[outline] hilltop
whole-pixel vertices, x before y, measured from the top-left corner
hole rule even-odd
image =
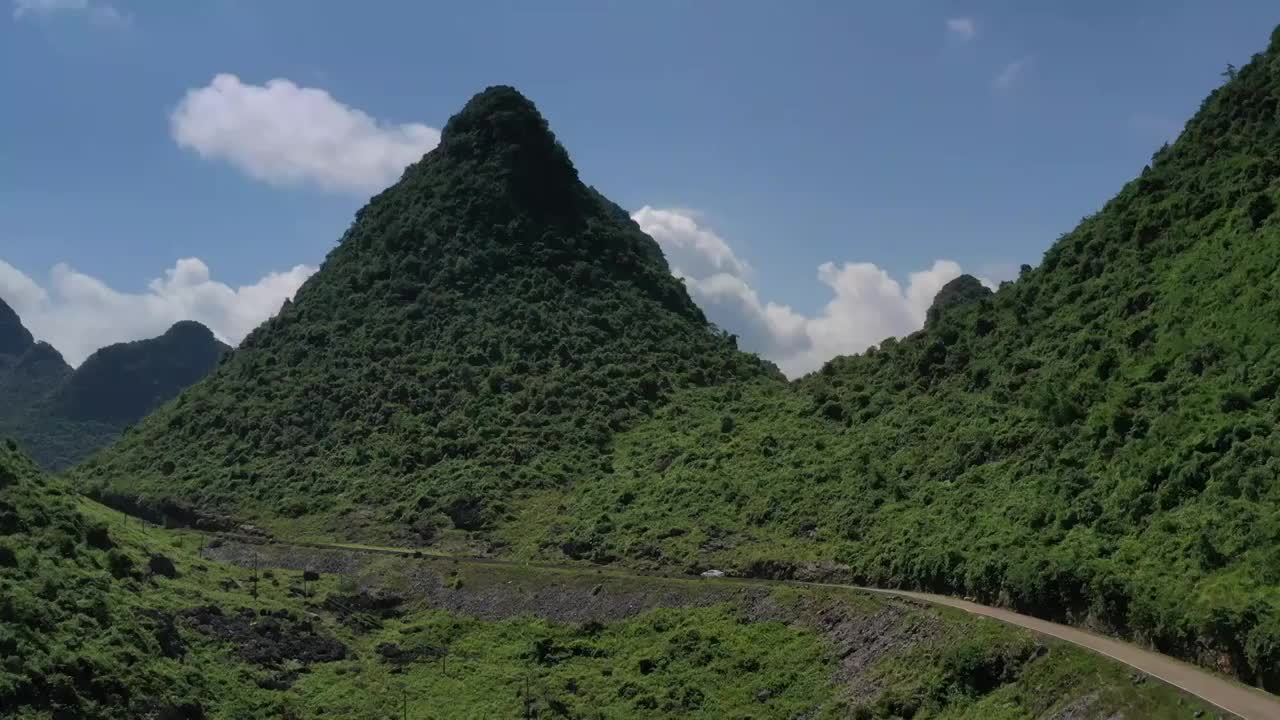
[[[320,268],[278,315],[253,331],[220,369],[144,421],[80,475],[98,492],[156,506],[177,502],[203,514],[230,513],[269,521],[284,518],[346,534],[406,532],[425,542],[440,533],[478,531],[501,522],[524,492],[588,481],[609,472],[612,434],[652,414],[674,390],[761,378],[781,382],[777,368],[737,350],[731,338],[710,325],[669,268],[658,246],[617,206],[580,181],[571,160],[533,104],[510,87],[492,87],[475,96],[445,126],[440,144],[364,207]]]

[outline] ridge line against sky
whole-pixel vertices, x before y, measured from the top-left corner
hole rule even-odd
[[[958,263],[941,258],[925,269],[910,273],[905,287],[872,262],[826,262],[818,266],[816,278],[830,289],[831,299],[816,315],[801,314],[785,303],[762,299],[750,283],[753,270],[714,230],[699,222],[696,210],[643,206],[631,216],[661,246],[676,274],[714,324],[739,336],[739,347],[771,359],[792,378],[811,371],[836,355],[858,353],[888,337],[900,336],[922,327],[928,306],[942,285],[963,273]],[[367,195],[393,183],[407,165],[439,143],[440,130],[420,123],[388,124],[339,101],[321,88],[303,87],[280,77],[258,85],[246,84],[233,74],[219,73],[205,86],[188,90],[169,116],[172,141],[206,160],[226,162],[248,176],[277,188],[308,186],[323,191]],[[177,320],[195,320],[209,326],[221,340],[233,345],[277,310],[317,268],[303,263],[283,272],[270,272],[255,284],[234,288],[212,279],[209,267],[200,258],[181,258],[142,293],[123,293],[63,262],[51,269],[48,288],[0,258],[0,297],[11,305],[36,336],[55,346],[73,366],[103,345],[159,335]]]
[[[690,9],[681,16],[689,39],[713,40],[698,23],[726,31],[713,49],[664,44],[663,35],[646,34],[670,56],[702,61],[719,74],[694,75],[684,100],[713,97],[720,106],[599,121],[605,88],[627,85],[634,113],[672,101],[649,79],[674,84],[690,66],[624,68],[606,29],[655,21],[672,37],[682,30],[631,7],[601,19],[585,10],[508,17],[464,8],[436,15],[437,41],[408,55],[386,54],[381,65],[344,67],[343,44],[364,55],[404,45],[387,36],[368,46],[356,26],[392,35],[412,21],[333,9],[293,29],[287,8],[212,2],[197,12],[118,0],[14,0],[0,42],[31,58],[31,73],[0,74],[0,88],[43,113],[6,128],[26,130],[12,174],[0,173],[0,217],[44,201],[60,222],[78,202],[103,203],[83,239],[27,222],[16,231],[0,222],[0,296],[74,365],[103,344],[158,335],[179,319],[196,319],[232,345],[274,312],[309,276],[358,206],[439,141],[439,127],[466,94],[496,82],[512,82],[542,108],[590,182],[631,209],[633,219],[660,244],[674,271],[712,322],[739,336],[739,345],[777,362],[791,377],[815,369],[825,361],[919,329],[936,289],[966,270],[993,288],[1137,173],[1152,150],[1180,133],[1181,122],[1217,78],[1217,54],[1196,62],[1196,81],[1126,104],[1078,105],[1063,114],[1054,96],[1105,97],[1094,74],[1073,77],[1083,28],[1093,46],[1111,39],[1129,56],[1137,40],[1131,28],[1191,27],[1202,32],[1206,21],[1156,3],[1081,24],[1082,17],[1039,10],[1021,18],[979,1],[965,8],[903,10],[895,5],[856,13],[776,14],[758,8],[731,15]],[[111,168],[87,162],[117,138],[85,134],[87,153],[76,153],[80,120],[118,110],[129,117],[127,155],[135,146],[150,152],[148,168],[181,174],[182,184],[127,176],[81,186]],[[64,85],[132,51],[149,69],[154,59],[140,50],[169,35],[183,52],[156,69],[113,76],[121,86],[160,77],[144,104],[107,94],[81,105]],[[1099,144],[1114,166],[1094,174],[1085,161],[1088,146],[1056,148],[1031,129],[1062,116],[1101,139],[1131,133],[1125,154]],[[556,56],[521,53],[521,38],[540,36],[539,47],[561,30],[582,42],[601,37],[600,71],[556,64]],[[870,66],[818,78],[816,106],[788,94],[835,53],[863,46]],[[757,63],[732,41],[733,33],[759,28],[778,38],[803,28],[802,42]],[[271,34],[272,27],[345,40],[301,65],[288,59],[296,40]],[[493,59],[463,52],[470,33],[482,31],[512,53],[471,79],[466,67]],[[76,167],[29,177],[42,158],[26,148],[62,146]],[[202,47],[189,31],[219,24],[242,34],[233,58],[226,43]],[[537,77],[572,82],[574,69],[590,103],[579,107]],[[994,176],[1019,153],[1046,176]],[[442,76],[423,59],[438,45],[464,81]],[[1163,79],[1139,64],[1107,69],[1147,85]],[[754,86],[768,88],[777,103],[743,113]],[[135,216],[156,227],[145,250],[132,237]],[[717,145],[729,131],[747,141],[757,125],[762,132],[746,150]],[[689,125],[668,127],[656,147],[650,127],[680,117]],[[1014,239],[982,249],[981,238],[994,231]],[[1231,38],[1229,61],[1256,48]],[[398,100],[425,92],[431,112]],[[583,110],[601,129],[598,141],[577,117]],[[1055,46],[1045,27],[1077,33]],[[1224,37],[1260,23],[1242,20],[1219,32]],[[275,224],[255,234],[254,219],[269,212]],[[121,257],[104,264],[101,250],[119,243]],[[830,115],[819,132],[796,123]],[[697,141],[682,136],[701,127],[715,134]],[[1123,82],[1107,90],[1118,97],[1135,95]],[[841,85],[853,83],[852,104],[839,98]],[[839,176],[817,161],[838,156]],[[716,95],[719,84],[740,81],[733,93]],[[1061,208],[1036,205],[1069,194]],[[680,165],[645,164],[649,154]],[[308,241],[276,242],[281,231]],[[226,226],[230,244],[209,229]],[[42,79],[45,65],[63,82]],[[949,137],[946,120],[964,130]],[[837,239],[810,243],[811,233]],[[261,39],[258,55],[243,48]],[[935,103],[924,89],[947,96]]]

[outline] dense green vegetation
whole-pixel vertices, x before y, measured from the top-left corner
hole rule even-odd
[[[419,543],[451,541],[461,534],[499,553],[697,569],[718,565],[753,576],[823,571],[869,583],[960,593],[1133,636],[1273,689],[1280,688],[1280,399],[1280,294],[1280,30],[1269,47],[1207,98],[1182,135],[1102,209],[1056,242],[1039,265],[990,294],[969,277],[947,286],[921,331],[787,384],[707,325],[650,241],[613,205],[579,182],[573,167],[532,106],[511,89],[490,88],[448,123],[441,145],[367,206],[319,272],[215,374],[154,415],[78,476],[91,489],[262,519],[279,531],[362,538],[412,533]]]
[[[53,347],[35,340],[12,309],[0,299],[0,435],[12,436],[44,467],[57,470],[67,468],[117,439],[125,428],[209,373],[230,349],[216,339],[206,327],[195,322],[181,321],[157,338],[108,346],[92,354],[80,367],[73,370]]]
[[[207,327],[193,321],[182,321],[174,325],[161,336],[145,340],[111,345],[94,352],[47,400],[49,411],[73,421],[95,421],[119,425],[135,422],[211,372],[231,349],[219,341]]]
[[[510,88],[496,87],[479,94],[445,126],[441,144],[365,207],[321,268],[275,318],[256,330],[215,374],[145,421],[81,476],[151,500],[175,496],[200,507],[279,516],[347,516],[333,525],[350,532],[364,521],[410,528],[428,540],[440,529],[478,530],[503,518],[517,490],[591,481],[607,471],[610,434],[653,411],[673,389],[778,374],[775,368],[735,349],[733,341],[710,326],[670,271],[660,249],[621,209],[581,183],[568,157],[532,104]]]
[[[1280,31],[1269,49],[1207,98],[1180,138],[1100,211],[1053,245],[1041,265],[994,292],[949,292],[923,331],[857,357],[840,358],[790,388],[756,384],[683,395],[642,427],[618,438],[613,476],[574,487],[544,547],[580,557],[660,564],[719,563],[759,575],[793,572],[796,561],[833,559],[861,582],[974,595],[1036,613],[1103,625],[1280,690],[1280,346],[1280,214]]]
[[[383,718],[405,709],[412,717],[841,717],[890,718],[912,709],[916,718],[1049,718],[1065,707],[1084,707],[1075,717],[1108,717],[1119,710],[1149,717],[1190,714],[1196,706],[1156,682],[1134,687],[1123,668],[1065,646],[1040,646],[1029,634],[959,614],[891,608],[883,599],[808,589],[754,589],[757,604],[774,609],[772,617],[752,617],[752,604],[723,584],[600,576],[595,573],[537,572],[447,562],[451,591],[498,608],[550,587],[590,599],[603,584],[624,588],[652,585],[671,601],[693,605],[620,612],[616,622],[564,623],[521,614],[486,621],[403,598],[392,605],[375,599],[394,595],[357,593],[355,577],[312,576],[278,569],[251,570],[207,561],[194,551],[204,539],[150,527],[73,495],[6,443],[0,445],[0,708],[6,718],[164,718],[169,720],[339,717]],[[841,676],[834,646],[807,617],[818,607],[826,618],[842,612],[857,629],[860,618],[894,617],[894,625],[876,627],[912,641],[876,652],[855,679]],[[407,576],[420,577],[423,562],[406,558],[367,569],[393,589]],[[857,635],[845,640],[858,649],[877,637]],[[725,596],[701,602],[698,596],[718,592]]]

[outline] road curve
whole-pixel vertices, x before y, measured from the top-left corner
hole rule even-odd
[[[860,590],[921,601],[937,605],[948,606],[1024,628],[1071,643],[1118,661],[1185,691],[1245,720],[1280,720],[1280,698],[1233,682],[1191,665],[1154,652],[1144,650],[1128,643],[1101,636],[1079,629],[1012,612],[951,597],[918,592],[855,587]],[[833,584],[832,587],[852,587]]]
[[[958,609],[1020,627],[1073,644],[1117,661],[1184,691],[1244,720],[1280,720],[1280,698],[1234,682],[1197,667],[1125,642],[1045,620],[948,596],[919,592],[819,582],[787,582],[783,584],[849,589],[909,599]],[[415,550],[402,548],[374,547],[312,542],[294,542],[272,539],[277,544],[388,555],[414,556]],[[431,553],[428,557],[453,557],[462,561],[557,570],[582,570],[581,566],[444,555]],[[730,578],[725,580],[740,581],[745,578]]]

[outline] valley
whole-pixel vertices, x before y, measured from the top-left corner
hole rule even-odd
[[[1265,50],[1226,72],[1182,130],[1101,207],[1052,243],[1040,263],[997,285],[963,273],[940,286],[918,329],[793,379],[711,321],[689,292],[693,284],[624,209],[585,181],[541,111],[513,86],[488,86],[445,123],[436,144],[361,208],[321,265],[277,312],[229,349],[200,323],[180,322],[159,338],[105,347],[74,370],[0,301],[0,435],[0,551],[0,715],[24,719],[105,718],[652,717],[1061,720],[1280,716],[1280,321],[1280,27]]]

